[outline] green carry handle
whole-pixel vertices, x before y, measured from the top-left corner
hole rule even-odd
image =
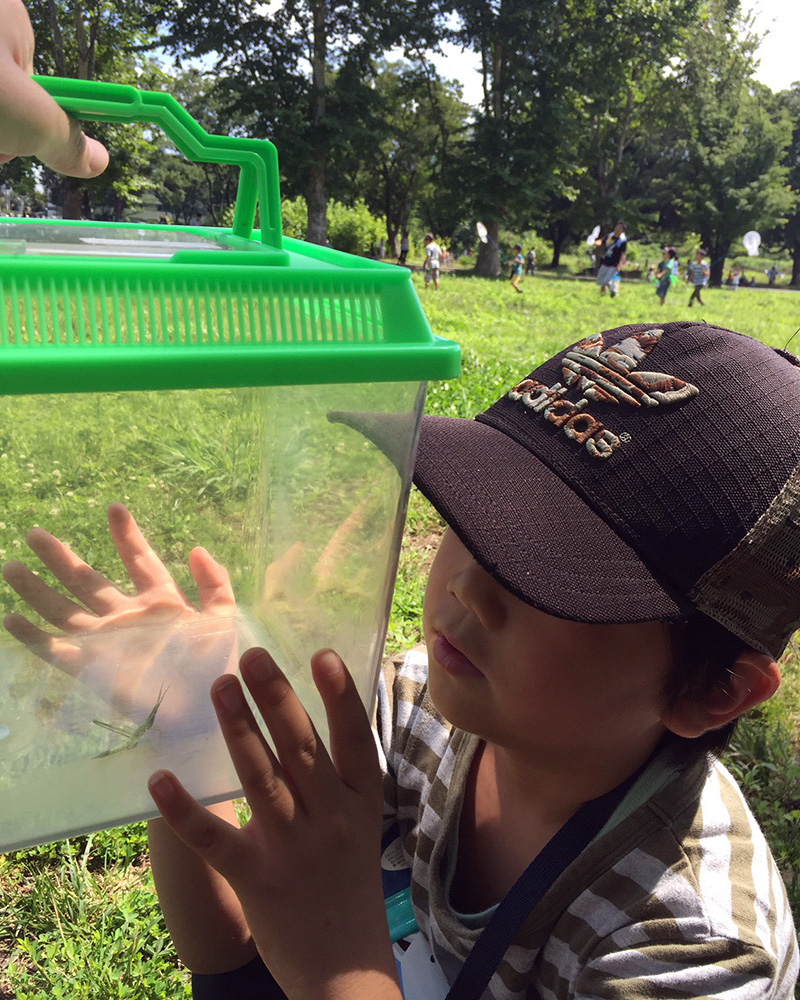
[[[232,164],[241,168],[232,229],[234,236],[251,239],[257,206],[260,213],[261,242],[280,250],[282,246],[278,165],[276,147],[268,140],[213,135],[206,132],[172,96],[163,92],[141,91],[128,85],[54,77],[34,76],[34,80],[46,90],[66,112],[79,119],[126,123],[137,121],[158,124],[185,157],[191,161]]]

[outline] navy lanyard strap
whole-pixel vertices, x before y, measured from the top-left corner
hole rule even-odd
[[[565,823],[528,866],[502,900],[477,940],[449,991],[445,1000],[480,1000],[500,962],[529,914],[560,874],[574,861],[599,833],[640,773],[640,769],[624,782],[604,795],[586,803]]]

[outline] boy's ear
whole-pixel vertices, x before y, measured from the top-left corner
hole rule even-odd
[[[751,649],[745,649],[736,659],[725,681],[719,685],[702,699],[696,696],[686,695],[662,714],[662,723],[679,737],[696,738],[711,730],[721,728],[748,710],[770,698],[779,687],[781,678],[779,667],[770,656]]]

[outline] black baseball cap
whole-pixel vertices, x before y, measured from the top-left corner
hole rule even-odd
[[[730,330],[703,323],[630,325],[584,338],[556,355],[526,377],[511,375],[511,389],[475,420],[428,416],[423,419],[413,479],[478,561],[500,583],[525,602],[557,617],[588,623],[632,623],[650,620],[678,621],[697,608],[756,649],[778,657],[800,622],[800,362],[792,355]]]

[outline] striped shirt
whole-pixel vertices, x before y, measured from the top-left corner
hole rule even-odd
[[[707,264],[704,262],[699,263],[695,261],[692,261],[687,264],[687,279],[691,281],[695,286],[701,286],[706,283],[710,270]]]
[[[647,766],[599,835],[551,886],[529,916],[492,979],[484,997],[494,1000],[635,1000],[639,998],[712,997],[727,1000],[781,1000],[792,997],[798,971],[798,947],[785,889],[764,837],[731,776],[720,763],[704,758],[690,765],[680,765],[674,750],[666,749]],[[397,825],[404,856],[410,870],[412,902],[419,927],[446,979],[451,985],[482,928],[455,913],[449,903],[448,878],[466,780],[479,738],[450,726],[437,712],[427,692],[427,659],[423,647],[388,662],[379,692],[376,724],[385,772],[385,827]]]

